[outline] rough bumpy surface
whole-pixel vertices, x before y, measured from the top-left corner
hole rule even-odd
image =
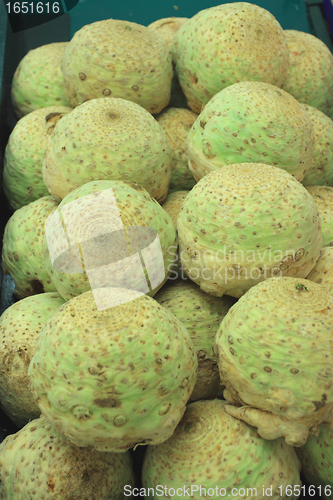
[[[146,27],[163,38],[169,49],[172,59],[172,47],[175,36],[180,27],[188,20],[188,18],[172,17],[167,18],[162,18],[155,21]],[[171,95],[169,105],[170,107],[187,108],[187,103],[186,98],[179,83],[178,77],[173,64],[173,77],[171,83]]]
[[[45,222],[48,217],[58,206],[59,200],[51,196],[45,196],[15,211],[6,224],[3,238],[2,257],[2,268],[4,273],[8,273],[12,277],[15,284],[15,294],[17,298],[23,298],[32,295],[44,292],[57,292],[56,288],[51,279],[45,267],[43,248],[43,243],[45,231]]]
[[[42,413],[60,433],[65,435],[76,446],[90,446],[100,451],[123,452],[138,444],[159,444],[170,437],[184,413],[186,404],[193,390],[197,374],[197,360],[191,339],[186,329],[179,320],[147,295],[139,297],[132,291],[124,289],[104,290],[104,295],[109,294],[121,304],[102,310],[97,309],[92,292],[88,292],[76,297],[59,308],[42,329],[29,369],[32,389]]]
[[[163,209],[169,214],[174,224],[175,228],[177,228],[177,218],[186,197],[189,193],[189,191],[183,190],[181,191],[176,191],[169,194],[168,195],[165,201],[162,205]]]
[[[261,81],[280,86],[286,77],[289,64],[289,53],[288,44],[283,29],[271,13],[256,5],[245,2],[235,2],[220,5],[200,11],[179,29],[175,37],[173,48],[173,55],[180,84],[186,96],[190,108],[196,113],[200,113],[203,106],[217,93],[226,87],[240,81]]]
[[[285,30],[285,34],[288,44],[290,52],[290,61],[288,73],[281,87],[294,96],[299,101],[310,105],[320,110],[333,120],[333,55],[330,50],[323,41],[311,34],[295,30]]]
[[[333,186],[333,121],[321,111],[307,104],[301,104],[301,106],[308,114],[311,120],[314,129],[315,137],[315,144],[313,158],[311,165],[307,170],[303,179],[302,180],[302,184],[306,186],[321,185],[326,185]]]
[[[62,71],[67,94],[71,101],[73,107],[77,106],[90,99],[100,97],[120,97],[138,104],[154,115],[158,113],[170,102],[171,82],[173,73],[172,60],[169,48],[162,38],[146,27],[133,22],[111,19],[107,19],[84,26],[74,34],[65,51],[62,63]]]
[[[131,458],[129,453],[101,453],[92,449],[75,447],[67,440],[55,432],[45,418],[41,417],[32,421],[15,434],[8,436],[0,445],[0,500],[29,500],[33,498],[40,500],[60,499],[65,500],[105,500],[123,498],[124,485],[130,485],[133,489],[135,481]]]
[[[326,247],[321,249],[320,255],[317,261],[315,266],[311,272],[306,278],[325,287],[328,291],[333,292],[333,247]]]
[[[318,492],[322,496],[328,500],[332,500],[333,494],[333,422],[331,417],[330,422],[320,424],[318,436],[310,436],[304,446],[297,449],[297,454],[300,460],[302,469],[302,474],[308,484],[316,486],[321,489],[312,488],[312,491]]]
[[[46,149],[43,170],[44,181],[51,194],[63,199],[69,192],[84,184],[94,180],[106,179],[111,180],[121,180],[125,182],[136,182],[146,189],[158,201],[162,201],[166,198],[171,176],[171,151],[165,134],[162,128],[152,116],[140,106],[124,99],[93,99],[75,109],[58,123],[50,137]]]
[[[42,327],[57,308],[65,302],[58,293],[44,293],[18,301],[7,308],[0,318],[0,334],[1,338],[0,349],[0,395],[1,407],[5,412],[18,427],[23,427],[29,420],[40,416],[40,411],[32,396],[29,385],[28,373],[28,367],[35,350],[36,342]]]
[[[196,384],[190,398],[193,401],[207,398],[210,399],[222,394],[222,387],[220,383],[219,373],[216,356],[213,352],[213,344],[215,337],[217,331],[223,318],[229,309],[236,301],[230,297],[216,298],[204,292],[194,283],[189,280],[170,283],[162,288],[155,297],[158,303],[167,309],[179,319],[184,325],[190,334],[198,360],[198,375]]]
[[[254,285],[273,276],[298,276],[304,278],[309,274],[317,261],[322,244],[320,220],[315,202],[306,189],[287,172],[279,168],[267,165],[246,163],[226,166],[207,175],[198,182],[185,199],[177,220],[180,260],[187,275],[206,292],[219,296],[226,294],[238,298]]]
[[[333,246],[333,187],[325,186],[307,186],[306,188],[313,198],[317,206],[319,215],[321,219],[321,223],[323,242],[322,246],[325,247],[329,246]]]
[[[247,81],[234,84],[223,90],[213,97],[203,110],[192,127],[188,135],[188,145],[189,167],[197,181],[209,172],[233,163],[257,162],[277,166],[291,173],[297,180],[301,181],[312,162],[315,145],[315,136],[311,120],[308,114],[300,105],[296,99],[286,92],[268,83]]]
[[[166,18],[162,18],[155,21],[148,25],[147,27],[163,38],[165,42],[171,51],[174,40],[176,34],[180,27],[181,27],[187,22],[189,18],[183,17],[170,17]]]
[[[326,421],[333,409],[333,375],[332,370],[333,342],[332,334],[333,318],[333,295],[323,287],[308,280],[285,277],[270,279],[253,287],[232,307],[222,321],[216,336],[221,381],[227,388],[224,392],[224,397],[231,404],[225,408],[228,413],[258,428],[258,433],[264,438],[269,440],[284,436],[288,444],[299,447],[305,444],[309,434],[316,434],[320,423]]]
[[[61,106],[51,106],[33,111],[18,121],[10,136],[6,147],[4,160],[3,183],[4,192],[10,203],[11,207],[15,210],[39,198],[49,195],[49,191],[43,181],[42,169],[44,156],[48,137],[52,132],[57,122],[66,114],[73,110],[72,108]]]
[[[96,181],[86,184],[66,196],[59,205],[59,209],[47,220],[44,245],[45,267],[59,293],[67,300],[88,290],[103,287],[123,287],[154,295],[166,280],[175,259],[174,250],[176,243],[176,231],[170,217],[160,205],[141,187],[134,183],[130,185],[120,181]]]
[[[12,84],[11,95],[15,113],[18,119],[27,114],[37,109],[50,106],[72,106],[66,95],[60,64],[68,42],[59,42],[40,46],[35,49],[29,51],[20,62],[14,74]]]
[[[169,194],[166,199],[162,206],[171,218],[177,233],[177,221],[178,215],[182,207],[184,200],[190,191],[176,191]],[[173,256],[173,261],[169,268],[170,273],[168,278],[173,281],[179,277],[186,279],[186,275],[180,265],[179,259],[178,246],[178,233],[176,239],[174,246],[169,248],[169,254]]]
[[[165,132],[169,144],[172,152],[172,161],[171,180],[168,192],[184,190],[189,190],[197,183],[190,170],[188,164],[187,141],[187,136],[198,115],[189,110],[180,108],[168,108],[156,117],[158,122]]]
[[[231,496],[239,500],[254,497],[260,499],[269,497],[275,500],[290,498],[297,499],[297,495],[286,496],[285,489],[289,485],[292,492],[294,485],[301,485],[299,472],[301,467],[295,451],[281,439],[269,442],[261,438],[254,428],[228,415],[225,409],[227,403],[219,400],[195,402],[189,405],[173,436],[166,442],[157,446],[148,446],[143,465],[142,480],[144,488],[155,488],[156,494],[145,498],[181,498],[185,496],[184,488],[189,488],[189,496],[194,499],[208,498],[214,500],[224,497]],[[171,494],[161,494],[162,488],[158,492],[157,485],[166,485]],[[181,495],[173,494],[172,488],[176,489],[180,488]]]

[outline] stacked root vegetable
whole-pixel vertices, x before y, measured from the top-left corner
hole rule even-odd
[[[235,2],[204,9],[191,18],[166,18],[146,27],[130,22],[110,19],[85,26],[67,43],[46,45],[29,52],[20,63],[13,78],[12,99],[18,121],[8,140],[2,186],[13,211],[3,236],[2,267],[14,280],[16,301],[0,317],[0,407],[20,429],[0,444],[0,499],[104,500],[140,496],[148,498],[218,498],[222,496],[289,498],[318,494],[330,498],[333,481],[333,222],[333,54],[315,35],[283,29],[268,11],[251,3]],[[146,447],[140,477],[134,477],[132,451],[140,445]]]

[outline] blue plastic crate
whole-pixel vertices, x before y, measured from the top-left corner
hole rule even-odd
[[[332,0],[324,0],[323,5],[323,10],[324,14],[329,30],[331,37],[333,37],[333,4]]]

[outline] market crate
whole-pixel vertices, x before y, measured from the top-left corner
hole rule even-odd
[[[323,11],[325,19],[329,29],[329,32],[332,39],[333,36],[333,4],[332,0],[324,0],[323,3]]]

